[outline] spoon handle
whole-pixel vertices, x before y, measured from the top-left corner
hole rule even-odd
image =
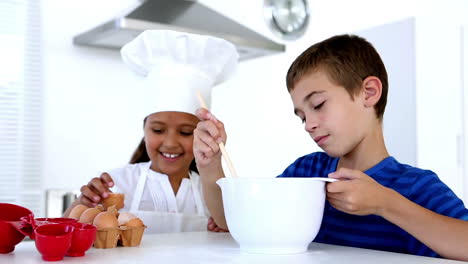
[[[224,159],[227,165],[232,176],[233,177],[238,177],[230,158],[226,150],[223,142],[221,142],[218,144],[222,154],[222,156]],[[201,95],[200,91],[197,91],[197,96],[200,103],[203,108],[208,109],[208,108],[204,100],[202,95]]]

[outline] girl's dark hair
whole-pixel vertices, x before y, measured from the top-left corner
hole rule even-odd
[[[129,164],[133,164],[142,162],[146,162],[150,161],[150,159],[147,153],[145,142],[143,137],[138,146],[132,155]],[[198,173],[198,170],[194,159],[192,161],[189,167],[189,170],[193,171],[197,173]],[[146,122],[146,117],[144,120],[144,125]]]

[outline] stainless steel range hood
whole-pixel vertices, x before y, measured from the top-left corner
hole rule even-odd
[[[73,42],[78,45],[84,45],[98,47],[119,49],[125,44],[130,41],[143,31],[149,29],[167,29],[199,34],[210,35],[225,39],[235,44],[242,60],[283,52],[285,51],[285,46],[275,42],[253,31],[226,17],[196,1],[182,0],[142,0],[140,5],[128,13],[126,16],[117,18],[95,28],[74,37]]]

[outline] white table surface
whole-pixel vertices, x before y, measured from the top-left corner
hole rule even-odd
[[[110,263],[114,264],[127,263],[179,263],[183,264],[194,263],[282,263],[306,263],[310,264],[323,263],[375,263],[379,264],[432,263],[466,263],[455,261],[379,251],[315,243],[311,243],[307,252],[289,255],[271,255],[253,254],[240,251],[238,245],[229,233],[197,232],[190,232],[186,233],[156,234],[145,234],[139,247],[120,247],[109,249],[102,249],[90,248],[84,257],[65,257],[61,262],[44,262],[35,247],[34,241],[24,241],[17,245],[14,252],[7,254],[0,254],[0,264],[53,263],[82,263],[97,264]]]

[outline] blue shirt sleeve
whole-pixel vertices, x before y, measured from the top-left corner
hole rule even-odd
[[[468,220],[468,209],[466,209],[462,200],[456,196],[456,194],[445,184],[440,180],[436,174],[431,171],[424,171],[425,173],[415,179],[409,198],[414,202],[428,209],[440,214],[451,217],[464,220]]]

